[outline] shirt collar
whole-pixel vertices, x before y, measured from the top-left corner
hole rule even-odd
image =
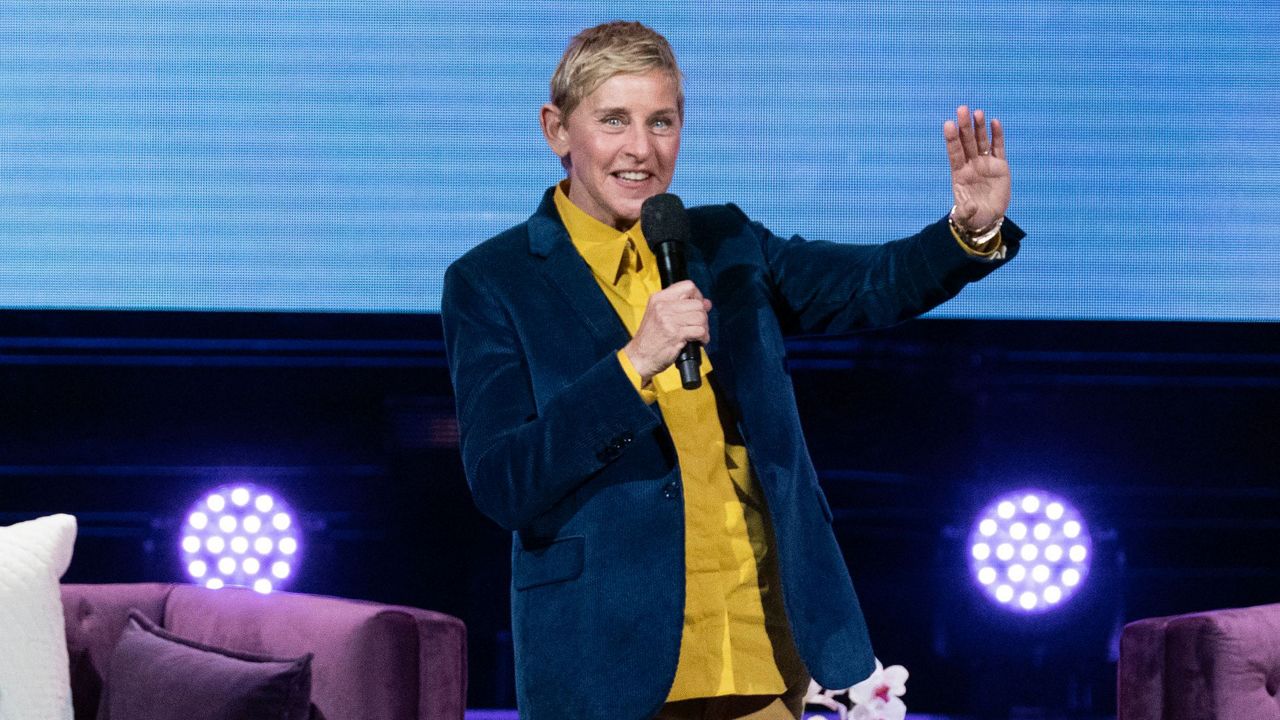
[[[623,258],[629,237],[635,245],[640,254],[646,242],[638,220],[628,231],[620,231],[593,217],[575,205],[567,195],[570,180],[566,179],[557,184],[554,194],[555,206],[574,246],[596,275],[607,279],[612,284],[616,284],[621,275]]]

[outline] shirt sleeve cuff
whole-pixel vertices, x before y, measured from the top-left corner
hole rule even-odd
[[[652,385],[642,385],[642,378],[638,372],[634,367],[626,354],[624,350],[618,350],[617,357],[620,365],[626,375],[631,382],[633,386],[646,404],[653,404],[657,398],[656,392],[652,389]]]

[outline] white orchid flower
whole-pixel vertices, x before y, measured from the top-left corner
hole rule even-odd
[[[866,679],[845,690],[830,690],[822,688],[816,681],[811,680],[804,702],[808,705],[814,705],[837,713],[838,720],[905,720],[906,706],[900,698],[906,691],[905,685],[909,675],[904,666],[896,665],[885,668],[877,658],[874,672]]]
[[[848,716],[848,720],[904,720],[906,713],[906,706],[900,698],[906,691],[905,685],[910,673],[901,665],[895,665],[885,669],[877,658],[875,671],[865,680],[849,688],[849,697],[854,704],[853,710]]]
[[[898,698],[894,697],[887,703],[877,699],[870,703],[855,705],[853,709],[848,716],[848,720],[905,720],[906,712],[906,705]]]
[[[875,671],[866,679],[856,684],[849,689],[849,697],[858,704],[866,704],[876,700],[887,703],[892,699],[900,698],[906,691],[905,685],[909,675],[908,671],[901,665],[895,665],[885,669],[877,658]]]

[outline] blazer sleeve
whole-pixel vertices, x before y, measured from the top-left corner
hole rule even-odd
[[[457,404],[462,458],[470,489],[478,509],[510,532],[522,529],[605,467],[623,456],[635,437],[658,424],[658,419],[635,390],[612,352],[605,356],[550,398],[536,399],[529,365],[510,314],[481,283],[471,280],[457,262],[446,271],[441,310],[448,361]]]
[[[805,240],[798,236],[782,239],[732,206],[746,220],[760,244],[775,296],[775,307],[784,335],[839,333],[892,325],[920,315],[954,296],[967,284],[982,278],[1015,256],[1024,233],[1012,221],[1006,220],[1001,234],[1008,251],[1002,260],[987,260],[968,255],[952,236],[945,217],[912,236],[878,245],[852,244]]]

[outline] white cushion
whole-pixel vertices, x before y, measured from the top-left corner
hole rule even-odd
[[[70,564],[77,528],[75,518],[69,515],[54,515],[0,528],[0,720],[71,720],[73,713],[63,612],[59,580]]]

